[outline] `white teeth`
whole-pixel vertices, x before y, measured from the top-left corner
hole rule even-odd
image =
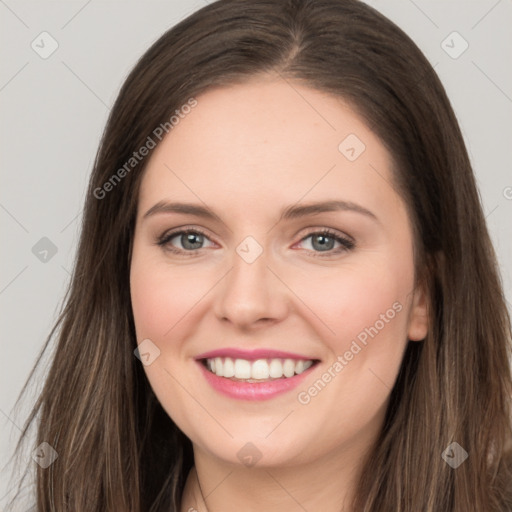
[[[281,378],[283,375],[283,366],[280,360],[276,359],[272,359],[270,364],[269,367],[269,374],[271,378]]]
[[[269,365],[265,359],[255,360],[252,364],[251,373],[252,379],[256,379],[260,380],[269,378],[270,368],[269,370]]]
[[[235,376],[235,372],[233,360],[229,358],[224,359],[223,372],[223,376],[227,378],[230,378]]]
[[[295,365],[294,361],[290,359],[286,359],[284,362],[283,366],[283,370],[284,376],[289,378],[293,376],[295,372]]]
[[[270,378],[274,379],[284,377],[289,378],[302,373],[313,365],[313,360],[275,359],[260,359],[252,361],[241,359],[237,359],[216,357],[212,359],[207,359],[207,368],[213,373],[220,377],[241,379],[248,380],[266,380]]]
[[[309,368],[309,366],[306,367],[306,364],[310,361],[297,361],[297,363],[295,366],[295,373],[301,373],[307,368]]]
[[[211,371],[213,371],[219,376],[223,376],[223,363],[222,358],[218,357],[214,359],[214,369]]]
[[[234,365],[234,373],[235,371],[234,377],[241,379],[247,379],[251,378],[251,363],[247,360],[240,359],[236,359]]]

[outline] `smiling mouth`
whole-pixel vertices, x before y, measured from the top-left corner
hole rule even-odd
[[[259,382],[264,382],[281,379],[288,379],[300,374],[318,363],[320,360],[307,360],[283,358],[276,358],[249,360],[239,358],[235,359],[227,357],[216,357],[214,358],[201,359],[201,362],[208,371],[219,377],[223,377],[235,381],[241,381],[250,383]]]

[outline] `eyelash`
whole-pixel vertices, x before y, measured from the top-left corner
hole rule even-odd
[[[165,250],[173,253],[190,257],[199,256],[201,248],[194,250],[182,250],[169,245],[167,246],[171,240],[179,235],[188,234],[200,234],[209,240],[208,236],[205,232],[198,228],[182,229],[170,232],[166,232],[156,239],[156,244]],[[308,251],[315,257],[327,257],[349,251],[354,249],[356,245],[353,241],[340,235],[336,232],[327,228],[317,230],[309,233],[299,241],[302,242],[313,235],[322,235],[333,239],[341,244],[341,247],[327,251],[325,251],[326,256],[322,255],[323,251]]]

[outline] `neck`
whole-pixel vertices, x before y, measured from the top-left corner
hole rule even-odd
[[[194,446],[195,467],[189,473],[183,495],[181,512],[254,512],[264,510],[268,512],[280,512],[284,510],[303,510],[329,512],[351,512],[349,504],[353,497],[353,490],[359,476],[360,464],[364,456],[364,452],[353,450],[337,453],[329,453],[315,461],[297,466],[277,467],[247,467],[230,463],[214,458]]]

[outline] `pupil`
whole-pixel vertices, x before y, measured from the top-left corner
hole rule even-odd
[[[202,241],[202,235],[193,233],[190,233],[182,235],[182,243],[184,248],[189,249],[195,249],[200,248]]]
[[[332,237],[325,235],[321,234],[313,237],[313,247],[321,251],[325,251],[333,249],[334,240]],[[182,235],[182,243],[184,248],[189,249],[196,249],[201,247],[202,241],[202,235],[194,233],[190,233]]]
[[[333,248],[334,239],[332,237],[324,235],[318,235],[314,237],[313,238],[313,246],[315,249],[319,249],[320,251],[324,251],[329,250]],[[315,243],[320,240],[320,245],[316,246],[315,248]]]

